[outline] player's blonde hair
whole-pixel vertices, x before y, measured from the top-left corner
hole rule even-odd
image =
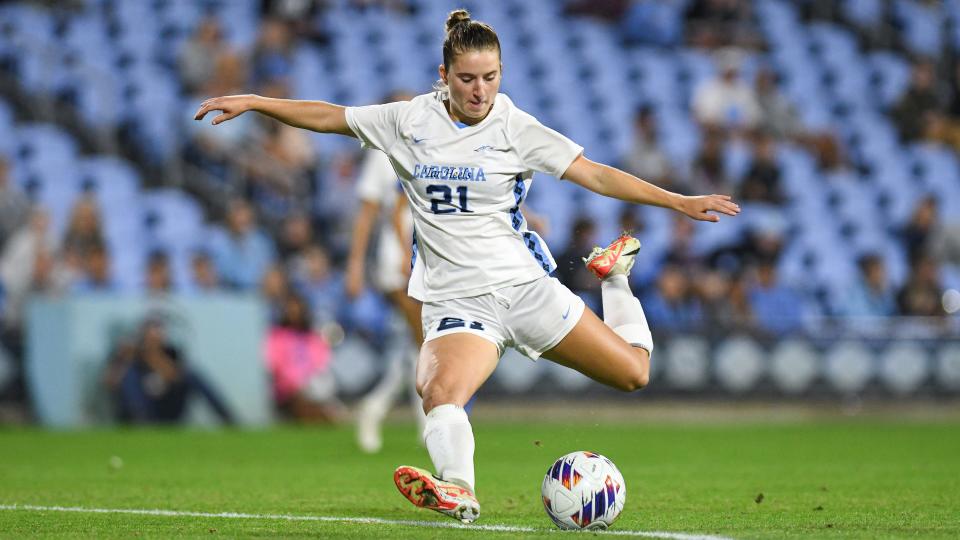
[[[483,22],[472,20],[469,12],[465,9],[458,9],[450,12],[445,24],[446,33],[442,48],[444,68],[449,71],[451,65],[457,55],[470,51],[494,49],[500,55],[501,48],[498,36],[491,26]],[[438,80],[434,89],[446,92],[447,88],[443,81]]]

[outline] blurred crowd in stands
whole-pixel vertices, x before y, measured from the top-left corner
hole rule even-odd
[[[353,299],[345,295],[343,269],[356,202],[353,182],[361,156],[358,145],[330,144],[327,152],[306,133],[252,113],[215,127],[208,122],[184,122],[181,158],[190,169],[230,195],[227,204],[208,204],[210,218],[226,225],[190,254],[188,279],[175,280],[169,253],[160,247],[149,250],[141,282],[143,295],[202,294],[224,291],[258,292],[269,307],[274,327],[266,349],[278,403],[296,417],[333,418],[339,413],[328,382],[322,379],[330,361],[330,340],[341,332],[356,332],[382,344],[388,317],[385,301],[371,290]],[[729,193],[750,209],[775,217],[793,203],[778,149],[787,145],[815,156],[815,174],[827,180],[870,173],[868,164],[851,151],[849,137],[827,126],[814,129],[801,119],[803,104],[783,93],[783,76],[769,63],[747,62],[769,48],[754,3],[743,0],[698,0],[675,2],[595,0],[566,2],[565,16],[604,21],[625,47],[688,47],[711,54],[716,74],[695,87],[688,105],[699,131],[699,146],[686,163],[679,163],[663,147],[657,102],[639,103],[633,112],[631,148],[614,164],[663,187],[686,194]],[[816,318],[914,316],[943,319],[958,308],[945,301],[944,267],[960,268],[960,216],[944,215],[935,196],[923,194],[894,236],[908,268],[903,280],[891,279],[886,254],[865,250],[857,255],[856,275],[851,286],[834,289],[814,288],[782,277],[782,256],[796,224],[783,217],[744,230],[735,240],[706,251],[698,247],[694,223],[672,215],[667,247],[640,258],[632,278],[653,330],[660,332],[700,331],[721,335],[735,330],[775,336],[801,332]],[[0,302],[4,347],[21,356],[25,303],[34,294],[130,293],[117,287],[96,197],[80,196],[73,205],[64,233],[55,235],[48,215],[9,175],[8,159],[0,154]],[[322,50],[337,38],[322,23],[327,1],[288,2],[264,0],[257,37],[250,48],[238,48],[223,37],[228,20],[204,15],[180,49],[175,70],[184,102],[198,104],[209,96],[252,92],[271,97],[289,97],[295,51],[305,43]],[[864,26],[832,3],[815,1],[797,2],[803,22],[826,21],[850,29],[864,50],[884,49],[911,59],[909,84],[886,111],[903,146],[923,141],[960,151],[960,60],[953,50],[920,56],[902,41],[893,13],[884,10],[874,26]],[[612,239],[599,237],[595,216],[585,212],[571,218],[568,244],[551,246],[559,266],[556,275],[600,312],[599,286],[579,262],[592,246]],[[347,11],[387,10],[404,17],[420,2],[351,0]],[[621,227],[643,237],[649,213],[624,205],[618,220]],[[742,166],[731,165],[731,144],[741,151]],[[110,373],[110,385],[122,387],[123,373]],[[288,358],[303,353],[309,359],[292,367]],[[430,45],[422,53],[439,57],[439,46]],[[534,189],[549,190],[554,186],[545,180]],[[522,77],[506,66],[505,77]],[[135,416],[140,409],[132,405],[125,414]],[[176,361],[176,354],[166,351],[162,357]]]

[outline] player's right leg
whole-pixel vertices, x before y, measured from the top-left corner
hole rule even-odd
[[[401,493],[416,506],[434,510],[464,522],[471,522],[479,517],[480,506],[474,494],[475,479],[473,457],[475,444],[471,425],[463,406],[494,371],[499,360],[499,348],[495,343],[476,334],[464,332],[454,332],[426,341],[422,347],[417,370],[417,387],[423,399],[424,409],[427,415],[424,437],[428,452],[434,465],[435,475],[417,467],[401,466],[395,471],[394,480]]]

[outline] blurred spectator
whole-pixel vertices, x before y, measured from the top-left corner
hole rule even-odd
[[[100,211],[95,200],[90,196],[83,196],[74,204],[61,247],[63,255],[69,259],[82,261],[93,247],[102,246],[105,242],[101,225]]]
[[[243,166],[248,177],[248,192],[251,198],[259,203],[259,208],[278,218],[288,213],[306,200],[311,184],[311,180],[317,158],[308,135],[304,130],[295,128],[265,117],[258,117],[260,124],[259,135],[255,144],[244,155]],[[286,98],[285,94],[273,93],[265,93],[268,97]]]
[[[718,54],[718,63],[720,70],[720,76],[704,82],[695,90],[692,100],[692,108],[695,118],[706,126],[713,126],[731,129],[754,129],[761,120],[761,112],[757,97],[752,87],[740,79],[740,52],[732,50],[724,50]]]
[[[897,301],[901,314],[907,316],[938,317],[946,314],[942,304],[943,287],[941,286],[938,274],[939,268],[933,259],[922,254],[912,262],[910,274],[906,282],[897,295]]]
[[[143,324],[135,340],[124,340],[118,343],[108,363],[104,383],[114,398],[116,418],[121,422],[142,423],[171,423],[183,420],[189,398],[196,393],[207,401],[223,423],[232,424],[233,418],[223,401],[203,379],[190,370],[180,349],[168,339],[164,323],[160,318],[148,318]]]
[[[191,258],[192,282],[192,288],[194,292],[204,294],[215,293],[221,289],[220,280],[215,267],[211,254],[205,250],[199,250],[194,252]]]
[[[946,115],[939,111],[928,111],[923,118],[922,129],[922,140],[928,142],[936,143],[944,145],[955,152],[960,151],[960,122],[949,119]]]
[[[716,193],[723,194],[732,192],[732,185],[730,179],[726,175],[724,148],[723,144],[724,140],[723,133],[715,127],[705,127],[703,135],[703,139],[700,149],[693,162],[691,174],[691,191],[698,193]]]
[[[609,22],[616,22],[621,20],[626,14],[630,4],[630,0],[573,0],[565,3],[564,10],[564,14],[570,16],[587,16],[594,17]]]
[[[651,326],[659,331],[674,332],[681,332],[699,329],[703,321],[703,314],[699,302],[692,294],[689,280],[680,267],[668,264],[662,268],[656,281],[656,288],[643,300],[643,308]]]
[[[751,201],[778,205],[784,203],[784,195],[782,191],[780,166],[777,160],[775,142],[768,134],[760,133],[756,139],[753,149],[753,157],[751,165],[740,186],[740,200],[745,201]]]
[[[73,283],[72,291],[78,293],[97,293],[116,292],[117,284],[111,273],[110,255],[105,243],[90,245],[87,254],[84,260],[83,275]]]
[[[185,128],[190,135],[192,144],[185,145],[184,152],[187,160],[223,179],[228,178],[233,163],[240,151],[254,135],[256,120],[253,115],[242,115],[232,120],[215,126],[209,120],[197,122],[191,119]],[[228,95],[241,93],[246,86],[246,75],[245,66],[241,57],[233,54],[223,54],[216,60],[216,69],[205,86],[200,89],[193,99],[198,103],[212,96]]]
[[[742,280],[734,280],[721,270],[701,270],[690,283],[702,309],[702,326],[705,331],[718,335],[748,328],[751,323],[749,304],[746,300]]]
[[[778,90],[776,73],[771,68],[762,68],[757,74],[755,80],[755,92],[760,114],[759,123],[759,128],[778,139],[785,139],[794,137],[799,135],[801,130],[797,113],[790,101]]]
[[[628,203],[624,203],[619,216],[618,223],[620,230],[629,232],[635,236],[640,234],[646,229],[646,225],[639,215],[638,206]]]
[[[696,47],[713,48],[735,45],[743,47],[756,47],[762,42],[753,22],[751,4],[746,0],[695,0],[688,4],[685,14],[688,41]]]
[[[31,211],[28,223],[15,233],[6,244],[0,262],[0,273],[6,293],[6,303],[5,322],[10,326],[19,327],[28,297],[33,293],[56,292],[64,289],[70,281],[69,275],[64,268],[58,265],[55,257],[56,244],[50,229],[49,217],[45,210],[36,208]]]
[[[693,221],[679,214],[671,216],[672,222],[672,227],[669,242],[664,259],[666,263],[688,269],[696,267],[703,263],[703,258],[694,250],[694,241],[695,225]]]
[[[146,269],[145,292],[149,295],[164,295],[172,292],[172,281],[169,257],[165,251],[159,250],[155,250],[148,254]]]
[[[810,146],[813,153],[817,158],[817,163],[819,170],[822,174],[841,173],[848,171],[849,165],[844,151],[836,137],[833,133],[826,132],[811,135],[809,139]]]
[[[309,422],[333,422],[341,416],[341,406],[336,396],[336,383],[330,368],[332,357],[329,345],[320,335],[313,331],[309,308],[303,298],[292,294],[284,301],[282,319],[271,330],[266,340],[265,351],[268,367],[273,379],[274,396],[279,409],[294,419]]]
[[[218,231],[211,240],[210,248],[218,273],[226,286],[245,290],[256,287],[260,282],[264,274],[275,259],[273,243],[267,235],[257,228],[253,209],[247,201],[235,198],[229,205],[227,216],[227,231]]]
[[[178,63],[180,77],[187,92],[194,93],[207,85],[210,77],[215,73],[218,61],[229,52],[227,44],[224,42],[219,21],[215,16],[206,16],[197,26],[192,35],[183,46]]]
[[[253,74],[253,82],[255,86],[271,81],[288,78],[292,70],[293,39],[288,25],[279,19],[265,18],[261,23],[259,36],[252,53]]]
[[[756,327],[760,330],[778,336],[802,330],[803,320],[803,299],[797,290],[779,281],[775,262],[771,260],[764,260],[756,267],[756,278],[747,291],[751,311],[755,318]]]
[[[268,308],[271,321],[276,322],[281,319],[283,311],[283,304],[290,292],[290,286],[286,275],[280,266],[274,265],[267,270],[262,280],[260,288],[260,295],[266,303]]]
[[[579,295],[592,309],[596,310],[600,307],[599,296],[599,283],[595,276],[586,268],[581,258],[590,252],[595,244],[596,228],[592,218],[582,215],[576,218],[571,227],[570,239],[565,250],[555,258],[557,265],[555,272],[556,277],[573,292]]]
[[[278,243],[278,250],[281,261],[290,261],[291,258],[301,253],[313,243],[313,229],[309,215],[303,212],[293,212],[284,219]]]
[[[630,150],[623,160],[624,170],[636,176],[669,190],[678,189],[672,184],[674,179],[667,156],[659,147],[657,140],[657,129],[656,118],[653,110],[648,104],[640,107],[635,111],[633,128],[633,140]]]
[[[907,223],[901,233],[903,245],[911,262],[918,259],[930,252],[932,238],[938,226],[938,205],[936,199],[933,195],[927,195],[919,201]]]
[[[858,261],[860,275],[848,292],[841,310],[844,316],[853,317],[869,317],[894,316],[897,312],[897,307],[894,290],[887,278],[886,269],[882,258],[876,254],[868,254],[861,257]]]
[[[280,0],[262,0],[261,5],[261,12],[268,17],[281,20],[288,25],[291,31],[299,38],[311,40],[318,45],[325,45],[330,41],[330,36],[323,26],[322,11],[328,7],[328,3],[315,0],[298,1]],[[374,3],[387,4],[383,7],[391,8],[397,11],[407,11],[409,7],[406,1],[400,0],[391,0],[387,1],[379,0]]]
[[[325,251],[319,245],[313,245],[305,250],[303,255],[294,260],[292,274],[294,283],[297,289],[308,301],[312,309],[312,314],[318,325],[323,326],[337,321],[341,308],[346,305],[345,289],[342,275],[331,268],[329,257]]]
[[[906,92],[895,106],[892,112],[894,121],[898,128],[902,141],[913,141],[919,139],[922,134],[925,120],[928,114],[940,110],[944,105],[944,101],[937,88],[936,75],[933,63],[927,60],[922,60],[914,63],[910,84]]]
[[[2,250],[6,242],[14,232],[21,228],[27,221],[29,213],[29,201],[26,195],[10,183],[9,164],[4,157],[0,155],[0,250]]]

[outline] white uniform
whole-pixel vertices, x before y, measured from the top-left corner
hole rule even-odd
[[[424,302],[423,317],[426,340],[448,331],[474,331],[503,347],[511,344],[534,358],[560,340],[579,320],[584,304],[552,277],[534,285],[540,295],[522,294],[510,287],[541,280],[557,266],[543,240],[528,228],[520,208],[536,170],[559,178],[584,149],[516,107],[505,94],[498,94],[489,115],[477,125],[459,127],[450,119],[440,93],[420,95],[409,102],[346,108],[346,121],[365,146],[386,152],[413,208],[415,263],[408,290],[410,295]],[[514,333],[517,318],[504,316],[521,296],[536,306],[556,308],[556,322],[543,313],[524,320],[524,324],[542,323],[549,337],[522,342],[531,336]],[[476,312],[488,312],[487,321],[477,320]],[[466,298],[476,298],[474,307],[463,305]],[[549,302],[542,295],[560,295]],[[492,324],[501,328],[489,331]]]
[[[362,165],[357,186],[357,193],[360,200],[377,204],[380,209],[380,223],[375,266],[373,276],[375,286],[381,291],[388,292],[406,288],[407,283],[406,275],[401,267],[403,263],[404,248],[394,228],[392,218],[397,197],[401,188],[398,178],[386,154],[379,151],[367,151]],[[412,231],[412,217],[409,211],[404,211],[403,216],[405,231]]]

